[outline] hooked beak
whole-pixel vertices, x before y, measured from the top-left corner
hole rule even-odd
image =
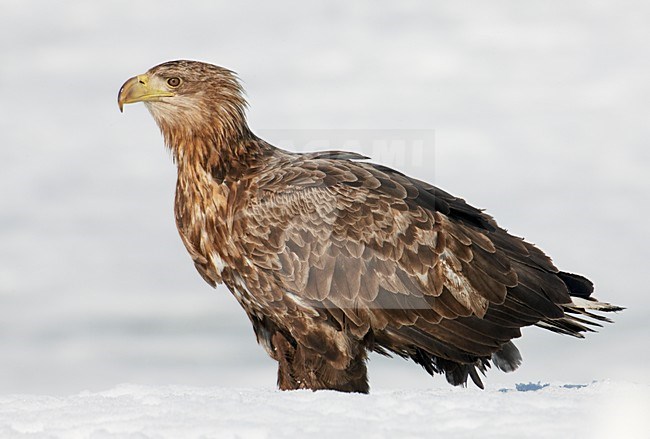
[[[167,90],[157,89],[150,86],[150,77],[146,74],[142,74],[129,79],[121,86],[118,96],[118,105],[121,112],[123,111],[123,106],[126,104],[149,101],[155,101],[163,97],[171,97],[175,94]]]

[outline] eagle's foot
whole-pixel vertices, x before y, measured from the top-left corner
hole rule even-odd
[[[365,366],[366,354],[365,349],[360,347],[358,355],[350,361],[347,368],[343,369],[337,368],[333,365],[322,355],[300,345],[296,347],[280,333],[275,333],[272,339],[275,354],[274,358],[278,361],[278,387],[282,390],[310,389],[314,391],[319,390],[333,390],[345,392],[369,393],[369,389],[366,365]]]

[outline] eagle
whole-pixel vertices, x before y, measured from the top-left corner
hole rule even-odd
[[[237,75],[228,69],[197,61],[180,60],[162,63],[126,81],[117,95],[120,112],[125,104],[143,102],[155,120],[177,167],[175,218],[180,237],[201,277],[210,285],[225,284],[248,315],[258,342],[278,364],[278,387],[283,390],[304,389],[368,393],[367,362],[369,352],[410,359],[431,374],[443,374],[451,385],[466,385],[469,379],[483,389],[482,377],[491,365],[505,372],[515,371],[523,359],[512,340],[521,336],[521,328],[533,325],[577,338],[610,320],[596,311],[618,311],[624,308],[593,299],[593,283],[582,276],[559,270],[542,250],[501,228],[491,216],[443,190],[388,167],[370,162],[369,158],[353,152],[335,151],[296,153],[277,148],[256,136],[246,122],[247,101]]]

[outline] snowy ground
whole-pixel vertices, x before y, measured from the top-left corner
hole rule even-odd
[[[222,433],[279,437],[314,431],[317,438],[348,429],[381,438],[443,430],[455,437],[585,436],[584,431],[603,437],[638,429],[648,409],[650,310],[647,275],[650,258],[650,123],[650,50],[649,3],[632,0],[570,2],[538,0],[420,2],[387,0],[310,2],[282,0],[272,2],[184,1],[45,2],[36,0],[2,0],[0,20],[0,395],[30,394],[51,396],[2,396],[0,437],[23,434],[79,436],[131,433],[152,436],[187,432],[224,437]],[[408,139],[435,132],[435,148],[422,155],[402,146],[360,145],[372,158],[434,183],[494,215],[503,226],[541,246],[563,268],[593,278],[599,297],[629,308],[599,333],[580,341],[530,328],[517,343],[525,361],[514,375],[489,371],[485,391],[450,389],[439,376],[433,380],[415,364],[371,356],[369,370],[373,392],[371,396],[274,392],[275,365],[255,342],[249,322],[225,289],[210,290],[195,272],[175,229],[172,212],[175,172],[154,122],[141,105],[118,112],[116,94],[125,79],[163,61],[180,58],[198,59],[227,66],[239,73],[249,94],[251,128],[279,146],[304,149],[299,137],[360,140],[385,136],[384,129]],[[578,390],[555,385],[535,392],[498,392],[519,382],[597,383]],[[138,383],[102,393],[124,382]]]
[[[22,395],[0,397],[0,437],[125,438],[284,438],[432,438],[441,434],[453,438],[624,438],[628,439],[645,438],[650,427],[650,388],[646,385],[610,382],[597,382],[587,385],[519,385],[515,388],[486,391],[453,388],[425,391],[382,391],[367,395],[304,391],[286,392],[267,390],[121,385],[108,391],[96,393],[85,392],[69,397]]]

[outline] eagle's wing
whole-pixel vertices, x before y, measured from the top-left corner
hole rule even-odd
[[[331,155],[295,158],[269,172],[261,172],[251,188],[254,194],[249,205],[237,213],[234,226],[246,265],[255,268],[248,273],[247,289],[267,307],[296,306],[361,340],[372,334],[375,350],[413,358],[430,372],[444,372],[451,383],[458,384],[466,381],[468,374],[480,385],[474,366],[484,369],[490,357],[503,370],[515,369],[521,360],[516,349],[509,341],[520,336],[520,327],[565,316],[560,304],[570,303],[569,291],[548,257],[533,246],[499,228],[491,217],[441,190],[385,167],[349,160],[359,157]],[[302,337],[297,326],[291,334],[309,346],[309,336]]]

